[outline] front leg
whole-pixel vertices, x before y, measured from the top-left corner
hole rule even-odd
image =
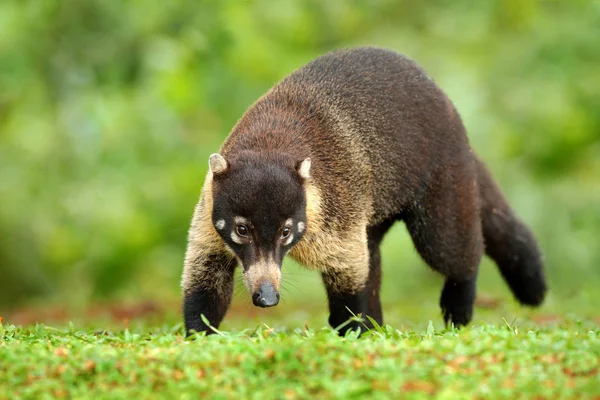
[[[330,314],[329,323],[334,329],[345,323],[355,315],[361,314],[363,318],[368,312],[367,282],[369,281],[369,251],[367,233],[367,217],[348,218],[357,222],[353,225],[344,225],[342,231],[328,230],[321,227],[317,229],[310,225],[306,235],[291,252],[292,257],[304,265],[317,269],[321,272],[323,281],[327,292]],[[340,335],[344,335],[348,330],[366,329],[362,322],[352,321],[339,330]],[[378,289],[378,280],[373,276],[373,287]]]
[[[360,314],[363,319],[368,313],[369,250],[367,245],[366,230],[358,226],[355,234],[348,237],[346,241],[342,242],[336,247],[339,251],[335,256],[330,258],[329,266],[323,270],[322,275],[327,292],[330,313],[329,322],[332,327],[336,328],[345,323],[351,318]],[[349,330],[355,330],[359,328],[364,332],[370,324],[366,322],[353,321],[340,328],[339,333],[343,336]]]
[[[218,328],[232,300],[235,263],[235,259],[226,254],[216,254],[204,255],[200,253],[197,257],[185,265],[183,280],[183,290],[184,294],[183,309],[186,336],[190,336],[195,331],[210,334],[215,332],[202,320],[201,314],[207,319],[211,326]]]
[[[365,287],[361,288],[352,287],[347,285],[347,274],[331,272],[327,272],[322,274],[323,279],[327,292],[330,314],[328,322],[334,329],[346,322],[355,315],[361,314],[363,318],[366,314],[368,301]],[[365,330],[365,326],[360,321],[351,321],[339,329],[339,335],[344,336],[348,330]]]

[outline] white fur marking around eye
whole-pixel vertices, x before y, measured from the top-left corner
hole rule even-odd
[[[284,225],[287,227],[289,227],[293,226],[293,220],[294,219],[290,218],[286,220]]]
[[[231,231],[231,236],[230,236],[233,242],[237,244],[242,245],[244,243],[240,237],[233,231],[232,233]]]
[[[249,226],[249,222],[246,218],[239,216],[235,216],[234,219],[234,223],[235,225],[232,232],[231,233],[231,238],[233,242],[240,245],[244,244],[244,239],[239,236],[236,232],[236,226],[241,225]]]
[[[215,227],[219,230],[223,230],[226,224],[224,219],[220,219],[215,223]]]
[[[249,225],[249,223],[247,219],[243,217],[239,216],[235,216],[234,219],[235,224],[238,225]]]
[[[298,232],[302,233],[305,229],[305,223],[303,222],[298,222],[297,226]]]
[[[291,234],[286,238],[286,241],[284,243],[285,246],[289,245],[293,240],[295,235]]]

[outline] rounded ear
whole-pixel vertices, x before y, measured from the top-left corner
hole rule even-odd
[[[309,179],[311,175],[310,176],[311,162],[311,158],[307,158],[297,164],[296,169],[301,178],[305,179]]]
[[[219,154],[215,153],[216,154],[212,154],[209,158],[209,165],[211,172],[215,175],[221,174],[227,171],[228,167],[228,164],[225,158]]]

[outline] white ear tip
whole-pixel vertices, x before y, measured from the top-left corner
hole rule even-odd
[[[298,172],[301,177],[305,179],[306,179],[310,178],[311,160],[311,158],[305,158],[307,159],[303,160],[298,168]]]
[[[228,167],[228,166],[227,162],[223,156],[217,153],[213,153],[209,158],[209,165],[211,170],[213,174],[219,174],[226,171]]]

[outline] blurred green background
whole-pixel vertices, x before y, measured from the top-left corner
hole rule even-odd
[[[405,53],[421,64],[449,95],[464,119],[473,148],[484,158],[519,215],[534,229],[544,252],[551,291],[545,311],[593,313],[600,300],[600,2],[567,1],[429,1],[355,0],[141,1],[115,2],[96,0],[3,0],[0,4],[0,309],[9,312],[25,306],[52,304],[78,306],[106,301],[136,301],[145,299],[177,305],[181,270],[188,226],[206,172],[208,155],[217,150],[235,122],[250,104],[286,74],[328,50],[355,45],[377,45]],[[383,298],[386,305],[422,303],[416,317],[426,321],[438,317],[437,298],[442,280],[419,259],[403,226],[398,224],[385,241]],[[279,308],[325,313],[324,293],[317,274],[286,263],[284,277],[290,288]],[[483,262],[480,293],[512,304],[510,295],[492,263]],[[250,297],[240,289],[236,302],[246,307]]]

